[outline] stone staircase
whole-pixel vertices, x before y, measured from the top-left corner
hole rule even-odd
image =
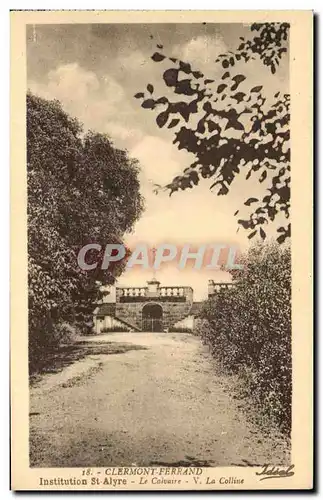
[[[125,325],[125,326],[129,328],[129,330],[141,331],[141,330],[135,323],[128,320],[127,321],[122,318],[118,317],[119,316],[114,316],[116,320]]]

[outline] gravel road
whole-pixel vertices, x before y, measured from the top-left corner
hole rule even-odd
[[[182,333],[117,333],[87,338],[88,342],[111,342],[129,347],[126,353],[89,355],[65,368],[59,373],[45,375],[30,388],[30,466],[45,467],[57,467],[153,465],[238,466],[287,463],[288,455],[286,444],[278,436],[260,431],[250,420],[250,411],[246,411],[246,403],[235,396],[236,379],[220,374],[215,361],[197,337]]]

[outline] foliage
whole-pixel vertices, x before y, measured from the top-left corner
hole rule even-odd
[[[211,189],[217,189],[217,195],[226,195],[235,179],[244,174],[248,180],[254,173],[267,189],[260,199],[253,196],[246,200],[245,205],[255,207],[246,219],[239,218],[237,223],[249,232],[248,238],[258,235],[264,240],[266,236],[264,225],[274,221],[279,211],[289,220],[290,200],[290,148],[289,143],[290,95],[277,93],[273,96],[265,97],[262,85],[250,86],[245,75],[237,71],[236,66],[245,65],[248,61],[258,59],[275,74],[282,57],[287,51],[289,25],[285,23],[266,23],[251,25],[251,31],[254,35],[247,40],[243,36],[236,51],[220,55],[215,62],[215,73],[222,69],[222,75],[213,77],[206,76],[200,71],[192,68],[190,64],[173,57],[168,57],[160,51],[153,54],[151,59],[157,63],[172,63],[163,73],[163,80],[169,91],[176,95],[173,101],[167,95],[154,97],[154,88],[152,84],[147,84],[147,91],[136,93],[135,98],[142,100],[141,106],[145,109],[158,111],[156,122],[159,128],[168,127],[174,134],[174,142],[179,150],[183,149],[195,156],[193,163],[164,187],[171,194],[179,190],[184,190],[198,185],[201,179],[212,179]],[[279,228],[278,242],[282,243],[290,234],[290,224],[286,221],[285,225]],[[157,186],[157,190],[163,186]]]
[[[122,243],[123,234],[130,230],[142,211],[143,203],[139,192],[138,165],[127,157],[126,152],[116,149],[106,135],[90,132],[83,135],[81,125],[64,111],[58,101],[48,101],[27,93],[27,176],[28,198],[28,264],[29,298],[29,339],[30,357],[40,350],[45,352],[49,343],[59,341],[59,325],[63,322],[71,322],[86,329],[90,327],[94,304],[100,296],[100,284],[113,284],[117,276],[121,273],[123,264],[118,263],[112,268],[102,272],[99,264],[95,271],[82,271],[77,264],[78,251],[86,244],[95,242],[102,245],[104,251],[106,243]],[[89,263],[96,261],[98,254],[94,251],[88,258]]]
[[[279,425],[283,431],[289,432],[291,423],[291,392],[292,388],[291,351],[291,258],[290,249],[272,242],[267,244],[259,244],[252,246],[242,259],[244,269],[232,271],[235,287],[222,291],[207,301],[201,315],[204,320],[200,326],[200,336],[210,347],[214,356],[219,359],[224,369],[241,374],[246,380],[246,395],[251,396],[261,410],[263,414]]]
[[[101,333],[106,333],[123,332],[127,332],[131,329],[129,327],[120,325],[116,325],[118,326],[110,327],[105,327],[101,329]]]
[[[170,332],[175,333],[192,333],[192,328],[187,327],[183,326],[177,326],[179,327],[174,326],[170,328]]]

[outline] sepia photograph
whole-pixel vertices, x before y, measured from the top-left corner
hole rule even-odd
[[[313,393],[310,383],[311,330],[294,331],[294,310],[301,312],[302,300],[294,292],[294,272],[303,272],[293,252],[303,233],[304,258],[312,243],[293,210],[303,202],[297,191],[298,180],[308,190],[312,167],[310,160],[294,178],[291,166],[299,152],[292,126],[294,74],[290,16],[255,16],[210,18],[202,12],[195,18],[150,15],[153,19],[108,18],[43,18],[24,18],[25,58],[25,120],[20,124],[25,138],[25,162],[20,171],[26,201],[19,214],[25,223],[26,259],[25,303],[26,337],[20,337],[21,350],[26,339],[25,403],[28,413],[24,417],[28,469],[33,476],[34,489],[234,489],[291,488],[302,468],[295,458],[296,403],[304,406],[306,422],[305,437],[311,433],[311,405],[295,381],[296,372],[304,365],[305,392]],[[310,441],[306,441],[303,470],[308,480],[299,482],[301,488],[311,488]],[[307,273],[298,289],[304,296],[303,307],[309,302]],[[303,20],[311,38],[309,11]],[[303,152],[311,151],[305,136]],[[304,321],[311,325],[308,308]],[[310,254],[303,273],[312,263]]]

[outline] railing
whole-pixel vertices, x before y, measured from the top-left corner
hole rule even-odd
[[[236,285],[233,283],[225,283],[221,282],[219,283],[212,281],[214,280],[209,280],[208,285],[208,296],[218,293],[223,290],[227,290],[232,288]]]
[[[120,297],[144,297],[147,295],[148,287],[126,287],[124,288],[117,288],[117,296]]]
[[[180,287],[174,286],[176,287],[168,286],[164,286],[159,288],[159,296],[162,297],[185,297],[191,292],[192,294],[193,290],[191,287]]]
[[[165,302],[165,301],[182,302],[192,299],[193,291],[192,287],[178,286],[162,286],[157,289],[157,293],[152,295],[149,292],[149,287],[124,287],[116,289],[116,293],[117,301],[125,303],[126,302],[140,302],[152,300],[156,299]]]
[[[158,296],[123,296],[119,298],[119,302],[122,303],[128,303],[149,302],[156,302],[154,301],[163,302],[186,302],[187,298],[186,296],[160,296],[156,295]]]

